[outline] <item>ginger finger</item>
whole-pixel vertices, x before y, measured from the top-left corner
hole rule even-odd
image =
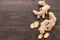
[[[49,31],[54,27],[55,23],[52,21],[53,22],[49,21],[51,22],[45,27],[47,27],[47,31]]]
[[[49,19],[55,22],[56,22],[57,18],[55,16],[53,12],[49,12]]]
[[[37,18],[40,18],[40,15],[37,15]]]
[[[35,10],[33,10],[33,12],[35,15],[39,15],[41,13]]]
[[[39,17],[43,14],[40,12],[36,12],[38,11],[33,10],[33,12],[36,16],[37,14],[37,18],[41,18]]]
[[[49,24],[47,26],[48,29],[46,29],[50,31],[54,26],[55,26],[57,18],[56,20],[56,18],[54,14],[52,13],[54,12],[49,12],[49,19],[50,17]]]

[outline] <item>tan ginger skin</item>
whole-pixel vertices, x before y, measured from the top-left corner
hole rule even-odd
[[[49,22],[49,20],[45,20],[42,22],[41,22],[40,26],[41,25],[39,29],[40,33],[43,34],[45,33],[46,27],[46,26]]]
[[[43,19],[44,17],[45,19],[45,14],[47,14],[47,13],[50,8],[50,6],[49,5],[44,2],[46,1],[39,1],[38,3],[44,7],[39,8],[41,9],[39,12],[35,10],[33,10],[33,12],[36,16],[37,14],[37,18],[40,18],[41,15]]]
[[[49,24],[45,27],[47,27],[49,31],[53,28],[55,24],[57,19],[56,18],[53,12],[49,12],[49,19],[50,17]]]

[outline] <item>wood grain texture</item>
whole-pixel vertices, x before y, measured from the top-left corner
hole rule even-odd
[[[30,29],[29,25],[33,22],[37,20],[35,16],[33,15],[32,11],[33,9],[38,10],[39,8],[38,3],[36,3],[40,0],[0,0],[0,40],[38,40],[38,38],[37,38],[39,34],[38,29],[32,29],[34,30]],[[53,11],[56,17],[57,17],[57,21],[56,24],[53,29],[50,33],[50,37],[46,39],[41,39],[44,40],[60,40],[60,0],[46,0],[46,4],[47,3],[52,6],[51,7],[50,11]],[[38,20],[41,21],[43,21],[43,19]]]

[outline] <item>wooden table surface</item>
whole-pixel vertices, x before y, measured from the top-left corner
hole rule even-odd
[[[33,22],[37,20],[37,18],[33,15],[32,11],[33,9],[38,10],[39,8],[39,6],[37,2],[40,0],[0,0],[0,40],[38,40],[38,38],[37,38],[39,34],[39,33],[38,29],[32,29],[34,30],[30,29],[30,26],[29,25]],[[47,2],[50,6],[51,4],[51,8],[50,11],[53,11],[56,17],[57,17],[57,21],[56,24],[50,33],[50,34],[49,38],[45,39],[44,38],[41,40],[60,40],[60,0],[46,0],[46,4]],[[44,20],[42,19],[39,20],[40,22]]]

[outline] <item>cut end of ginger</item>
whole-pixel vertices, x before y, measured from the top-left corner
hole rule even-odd
[[[34,27],[33,22],[30,26],[31,29],[35,28]]]
[[[45,33],[44,38],[48,38],[49,37],[49,33]]]
[[[40,34],[38,37],[38,39],[42,39],[43,38],[43,34]]]
[[[38,27],[39,23],[39,21],[36,21],[30,25],[30,27],[31,29],[36,28]]]

